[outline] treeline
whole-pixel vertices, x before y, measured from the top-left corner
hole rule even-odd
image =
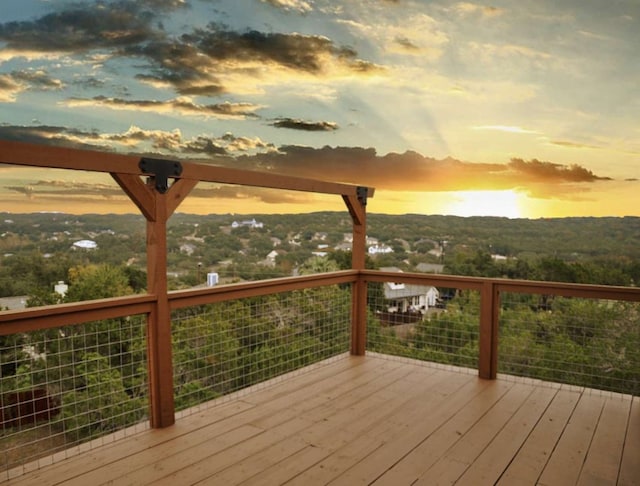
[[[592,284],[624,286],[637,286],[640,282],[640,259],[633,259],[626,257],[603,256],[579,261],[569,261],[553,256],[533,257],[529,259],[509,258],[504,260],[496,258],[486,251],[478,250],[474,251],[460,251],[446,259],[445,272],[454,275],[479,276],[493,278],[502,278]]]
[[[392,248],[392,253],[377,255],[371,259],[369,268],[397,267],[405,271],[417,271],[423,263],[444,265],[443,272],[448,274],[612,285],[637,286],[640,278],[640,218],[569,218],[558,220],[510,220],[502,218],[466,218],[412,215],[395,216],[374,214],[369,216],[369,235]],[[350,253],[335,249],[351,231],[351,222],[346,215],[339,213],[315,213],[298,215],[254,215],[263,228],[231,227],[232,215],[214,215],[204,216],[177,214],[170,220],[168,231],[169,284],[173,290],[203,284],[207,272],[217,272],[223,282],[263,279],[293,275],[320,247],[343,268],[350,267]],[[55,283],[70,280],[69,269],[89,265],[109,264],[122,267],[129,277],[129,286],[134,292],[143,291],[146,285],[145,223],[140,216],[40,214],[6,216],[0,223],[0,297],[31,295],[46,303],[41,294],[50,293]],[[72,242],[91,237],[99,246],[94,250],[72,250]],[[266,261],[266,256],[274,250],[277,254],[272,261]]]

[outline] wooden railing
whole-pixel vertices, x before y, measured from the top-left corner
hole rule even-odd
[[[478,291],[480,297],[478,371],[480,377],[486,379],[495,379],[498,371],[498,354],[501,293],[516,293],[616,301],[640,302],[640,288],[577,284],[565,283],[483,278],[442,275],[431,275],[364,270],[359,273],[359,278],[369,282],[399,282],[424,286]]]
[[[500,299],[501,292],[536,294],[618,301],[640,302],[640,288],[618,287],[478,278],[456,276],[385,272],[369,270],[346,271],[234,284],[202,289],[177,291],[166,294],[169,311],[188,307],[339,284],[348,284],[355,288],[360,284],[366,289],[367,284],[373,282],[399,282],[424,286],[477,291],[480,296],[478,371],[480,378],[495,379],[498,367],[498,335]],[[153,319],[158,298],[153,295],[147,294],[36,308],[17,311],[0,312],[0,335],[22,334],[27,332],[139,314],[144,314]],[[156,361],[149,360],[150,381],[156,375],[159,396],[173,396],[171,346],[167,353],[159,350],[157,342],[148,339],[148,353],[156,357]],[[172,400],[166,403],[161,400],[150,400],[151,416],[161,417],[160,421],[151,424],[157,427],[173,422],[175,413]],[[351,354],[361,354],[353,343],[366,343],[366,327],[353,320],[351,335]],[[157,378],[158,374],[168,369],[168,376]],[[151,321],[151,327],[156,326],[156,322]]]

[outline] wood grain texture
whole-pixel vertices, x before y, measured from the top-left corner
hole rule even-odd
[[[306,485],[335,484],[355,485],[454,484],[554,485],[575,484],[638,484],[640,448],[640,406],[637,398],[529,380],[483,380],[463,370],[376,355],[352,356],[346,355],[263,386],[214,402],[192,414],[179,418],[173,426],[162,429],[149,429],[33,471],[8,481],[15,485],[184,484]]]

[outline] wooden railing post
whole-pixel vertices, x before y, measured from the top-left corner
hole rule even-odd
[[[359,187],[357,196],[342,196],[352,217],[353,225],[352,258],[352,270],[365,270],[366,246],[366,206],[368,189],[364,187]],[[360,275],[352,288],[351,345],[351,355],[364,355],[366,347],[367,296],[367,283]]]
[[[138,176],[114,173],[112,176],[140,209],[147,221],[147,237],[146,241],[147,259],[147,292],[155,296],[155,304],[153,310],[147,315],[147,352],[150,404],[150,420],[152,428],[160,428],[170,426],[175,422],[171,326],[171,312],[168,296],[167,269],[167,221],[175,210],[198,182],[190,180],[178,180],[169,188],[165,177],[161,181],[151,176],[146,185]],[[153,161],[158,167],[167,166],[171,167],[176,164],[168,161]]]
[[[480,314],[479,353],[479,361],[478,368],[480,377],[486,379],[495,379],[497,375],[498,345],[498,324],[500,303],[499,294],[496,282],[490,281],[485,281],[482,285],[481,293]]]
[[[147,221],[147,271],[148,291],[156,296],[156,303],[154,311],[148,316],[147,334],[151,414],[151,426],[155,428],[165,427],[174,424],[173,368],[172,359],[171,326],[171,317],[168,299],[166,270],[167,266],[166,218],[159,214],[159,221]],[[158,207],[166,206],[162,203],[164,196],[159,196]]]

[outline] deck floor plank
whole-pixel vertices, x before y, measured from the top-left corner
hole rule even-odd
[[[539,486],[550,486],[564,484],[576,484],[580,474],[605,402],[605,397],[598,395],[592,395],[583,393],[561,436],[552,455],[539,480]]]
[[[502,429],[533,392],[533,388],[523,384],[517,383],[460,438],[453,446],[449,448],[441,458],[414,484],[419,485],[444,484],[451,484],[456,482]]]
[[[535,428],[515,456],[498,482],[498,486],[527,486],[536,484],[554,449],[563,431],[568,420],[576,406],[580,397],[578,392],[566,390],[559,390],[554,399],[543,415]]]
[[[508,379],[482,380],[465,370],[430,365],[403,359],[387,359],[383,356],[350,357],[345,356],[284,377],[180,414],[176,424],[165,429],[143,430],[78,453],[79,447],[64,454],[69,457],[39,468],[28,464],[20,476],[7,480],[6,485],[172,485],[205,484],[246,485],[331,485],[488,484],[512,485],[617,484],[627,486],[640,484],[640,399],[529,380]]]
[[[414,448],[391,468],[386,471],[374,484],[378,486],[395,486],[401,484],[411,484],[419,478],[483,416],[486,412],[492,408],[513,385],[513,382],[495,381],[475,395],[470,394],[458,409],[455,403],[450,405],[455,413],[447,420],[443,421],[433,433],[425,437],[418,446]]]
[[[623,455],[618,478],[618,482],[619,486],[631,486],[636,485],[640,482],[638,478],[640,478],[640,397],[634,397],[632,402],[624,445]]]
[[[578,482],[578,486],[586,486],[608,484],[616,484],[623,451],[623,443],[618,439],[625,435],[631,402],[629,399],[611,399],[606,401],[584,464]]]
[[[471,464],[457,483],[463,485],[475,486],[479,484],[495,484],[509,465],[512,459],[520,449],[556,395],[557,390],[549,388],[536,388],[500,432],[495,436],[491,442]]]

